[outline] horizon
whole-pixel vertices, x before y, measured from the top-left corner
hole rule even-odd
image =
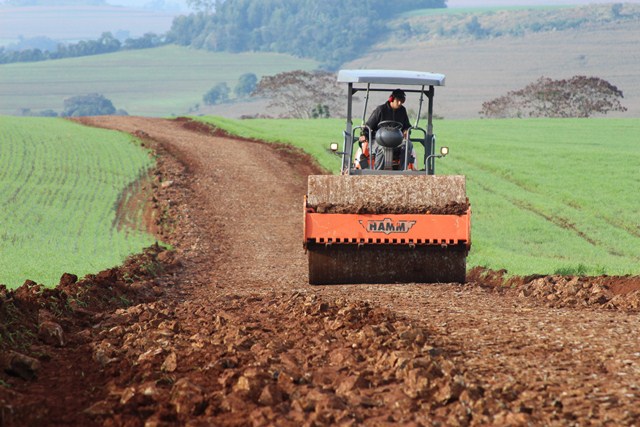
[[[140,37],[147,33],[163,34],[171,30],[175,17],[194,12],[187,4],[187,0],[106,0],[104,6],[17,6],[7,5],[8,0],[0,0],[0,7],[4,11],[0,16],[0,47],[19,50],[23,40],[45,38],[57,43],[68,44],[97,39],[104,33],[109,32],[121,41],[131,37]],[[594,4],[610,4],[621,3],[618,0],[446,0],[448,9],[465,8],[493,8],[497,7],[512,8],[532,6],[584,6]],[[123,8],[122,13],[113,13],[110,8]],[[640,0],[628,0],[622,3],[639,4]]]

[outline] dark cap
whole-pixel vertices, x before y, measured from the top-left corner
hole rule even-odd
[[[396,89],[392,91],[391,96],[392,97],[395,99],[397,99],[403,102],[406,100],[405,92],[403,90],[399,89]]]

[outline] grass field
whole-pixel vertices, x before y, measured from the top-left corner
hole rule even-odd
[[[141,211],[127,212],[127,218],[116,218],[116,208],[127,187],[136,185],[154,163],[153,159],[127,135],[115,132],[85,127],[60,119],[0,117],[0,263],[0,283],[12,288],[21,285],[27,278],[49,286],[56,286],[64,271],[81,276],[119,265],[129,254],[138,253],[156,240],[151,236],[134,228],[123,227],[121,223],[142,224]]]
[[[601,274],[640,274],[640,223],[638,190],[640,186],[640,147],[637,136],[640,132],[640,119],[530,119],[526,120],[442,120],[434,123],[439,144],[450,146],[451,155],[437,162],[437,171],[442,174],[463,174],[467,176],[467,190],[473,209],[472,232],[473,247],[468,260],[470,266],[484,266],[494,269],[507,269],[509,273],[519,275],[560,273]],[[247,120],[237,121],[215,117],[199,118],[242,136],[289,143],[317,156],[321,165],[335,173],[339,168],[339,158],[326,151],[329,141],[340,141],[344,122],[340,120]]]
[[[473,212],[472,245],[468,266],[484,266],[518,275],[559,273],[574,274],[640,274],[640,221],[637,191],[640,186],[640,148],[637,137],[640,133],[640,119],[582,119],[568,120],[531,119],[527,120],[439,120],[434,124],[439,144],[450,146],[451,154],[436,163],[440,174],[465,174]],[[125,134],[83,127],[61,119],[0,117],[0,278],[0,282],[14,288],[28,278],[47,285],[55,285],[64,271],[81,276],[117,265],[127,256],[152,243],[153,238],[132,228],[118,227],[116,207],[126,188],[144,174],[154,161]],[[344,121],[335,119],[305,120],[235,120],[217,117],[198,117],[232,133],[247,137],[294,145],[315,156],[323,167],[335,173],[339,168],[339,158],[326,150],[331,141],[340,142]],[[140,224],[141,212],[128,212],[127,223]]]
[[[184,114],[202,103],[202,96],[218,83],[226,83],[232,91],[242,74],[253,73],[260,77],[294,69],[316,69],[316,61],[298,59],[287,55],[268,53],[214,53],[175,46],[166,46],[162,48],[119,52],[113,54],[31,63],[0,64],[0,115],[19,114],[20,109],[29,108],[33,111],[52,109],[59,112],[63,109],[63,100],[71,96],[99,92],[112,101],[117,108],[126,110],[130,115],[167,116]]]

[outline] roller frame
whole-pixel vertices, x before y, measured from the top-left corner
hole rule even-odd
[[[310,176],[304,208],[304,246],[309,256],[309,284],[406,283],[465,282],[467,254],[470,248],[470,206],[466,197],[464,176],[450,176],[443,178],[435,176],[435,159],[447,156],[448,149],[437,154],[435,150],[435,136],[433,132],[433,102],[436,86],[445,86],[445,76],[441,74],[402,70],[339,70],[338,81],[347,85],[347,113],[343,149],[339,152],[332,148],[342,159],[339,177]],[[353,164],[354,146],[357,141],[356,130],[371,132],[365,124],[370,92],[388,91],[390,87],[396,87],[419,95],[419,106],[415,122],[408,130],[405,140],[424,145],[423,166],[416,162],[416,167],[423,170],[380,170],[356,169]],[[361,126],[353,126],[353,103],[356,92],[365,92]],[[427,129],[418,127],[425,97],[427,101]],[[411,135],[414,130],[419,136]]]
[[[462,215],[404,214],[334,214],[316,213],[306,208],[304,220],[304,246],[308,253],[309,269],[309,283],[313,285],[329,284],[388,283],[465,283],[466,259],[470,246],[470,209]]]

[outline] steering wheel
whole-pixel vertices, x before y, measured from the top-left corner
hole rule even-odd
[[[378,123],[378,129],[383,128],[389,128],[393,129],[402,130],[403,125],[399,122],[391,120],[386,120]]]

